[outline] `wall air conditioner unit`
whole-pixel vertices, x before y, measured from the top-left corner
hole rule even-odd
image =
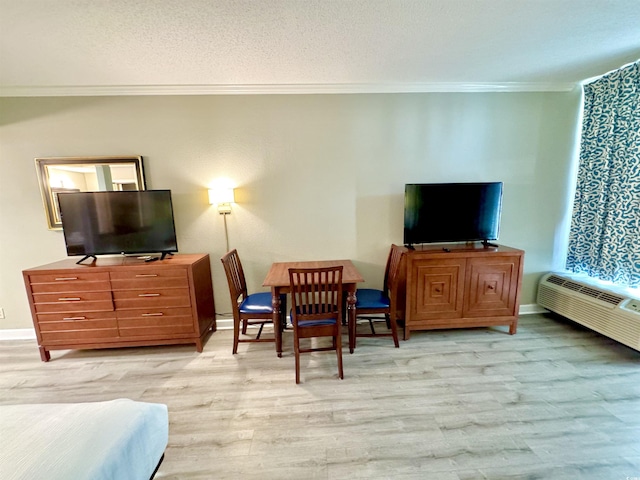
[[[629,293],[628,289],[605,285],[582,275],[552,272],[543,276],[539,284],[537,302],[541,306],[634,349],[640,351],[640,295]]]

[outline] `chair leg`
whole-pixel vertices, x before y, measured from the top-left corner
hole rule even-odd
[[[398,331],[397,324],[397,320],[394,318],[390,320],[390,322],[393,340],[394,342],[395,348],[399,348],[398,334],[397,329]]]
[[[296,331],[294,326],[294,345],[295,367],[296,384],[300,384],[300,354],[299,339]]]
[[[375,335],[375,331],[374,327],[373,320],[372,318],[367,319],[369,320],[370,329],[372,334]]]
[[[259,340],[264,326],[264,323],[261,323],[259,329],[258,334],[257,332],[256,341],[258,338]]]
[[[247,330],[247,326],[248,322],[247,320],[242,320],[242,334],[245,335],[246,335]]]
[[[342,351],[342,346],[341,335],[339,331],[335,337],[334,335],[334,341],[336,345],[336,349],[338,368],[338,376],[340,380],[344,378],[343,370]]]
[[[234,318],[234,340],[232,353],[235,355],[237,352],[239,340],[240,323],[240,319],[238,319]]]

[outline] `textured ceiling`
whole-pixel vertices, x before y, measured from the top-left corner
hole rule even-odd
[[[0,95],[127,93],[180,93],[202,91],[240,92],[261,91],[412,91],[486,89],[562,90],[584,79],[597,76],[640,58],[640,2],[636,0],[0,0]]]

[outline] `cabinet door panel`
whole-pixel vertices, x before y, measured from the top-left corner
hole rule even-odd
[[[415,301],[411,302],[413,307],[412,318],[417,319],[442,318],[457,318],[461,316],[463,305],[462,289],[465,276],[465,261],[454,260],[419,260],[412,263],[412,278],[415,283],[414,287],[416,296]]]
[[[515,305],[517,290],[517,283],[516,279],[519,269],[519,257],[500,257],[498,258],[475,258],[469,260],[467,276],[467,291],[464,315],[471,317],[496,316],[506,316],[515,315]]]

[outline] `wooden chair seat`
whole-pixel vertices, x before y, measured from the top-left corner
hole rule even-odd
[[[249,315],[251,314],[262,313],[273,314],[272,299],[271,292],[260,292],[256,293],[250,294],[240,303],[239,308],[240,313]]]

